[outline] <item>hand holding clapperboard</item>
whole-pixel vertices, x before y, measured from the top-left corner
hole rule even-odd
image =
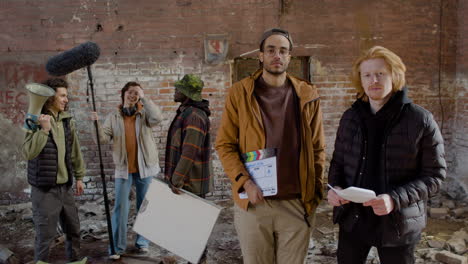
[[[262,190],[263,196],[270,196],[278,194],[277,176],[276,153],[276,149],[269,148],[248,152],[241,155],[242,159],[246,168],[255,184]],[[239,196],[242,199],[248,199],[246,191],[240,193]]]

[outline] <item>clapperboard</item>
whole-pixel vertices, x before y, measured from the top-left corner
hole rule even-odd
[[[252,179],[257,185],[262,190],[263,196],[272,196],[278,194],[277,176],[276,153],[276,149],[272,148],[267,148],[269,149],[264,149],[248,152],[241,155],[243,162]],[[247,199],[247,192],[243,192],[238,195],[242,199]]]

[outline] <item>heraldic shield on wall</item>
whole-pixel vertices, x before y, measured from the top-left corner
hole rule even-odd
[[[220,63],[224,61],[227,55],[228,51],[228,39],[227,41],[228,35],[226,34],[209,34],[205,36],[204,46],[205,48],[205,62],[211,64],[216,64]]]

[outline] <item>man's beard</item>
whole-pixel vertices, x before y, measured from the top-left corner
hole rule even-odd
[[[270,69],[266,68],[264,68],[267,72],[273,75],[278,76],[282,74],[287,70],[285,69],[281,70],[283,71],[278,71],[274,72],[276,71],[271,71]]]
[[[278,71],[274,71],[270,68],[265,66],[265,64],[263,64],[263,69],[269,73],[275,76],[278,76],[284,73],[287,69],[287,65],[282,69]]]

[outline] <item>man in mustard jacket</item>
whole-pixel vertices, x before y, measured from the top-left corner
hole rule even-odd
[[[322,116],[317,89],[309,82],[293,77],[286,73],[291,57],[290,53],[293,46],[289,33],[281,29],[272,29],[263,33],[260,43],[259,59],[263,68],[250,76],[234,84],[230,89],[227,96],[224,111],[216,142],[216,148],[226,173],[232,183],[232,194],[236,203],[234,222],[239,237],[244,263],[303,263],[306,256],[316,208],[323,197],[323,174],[325,159],[325,142],[322,123]],[[276,151],[278,191],[276,195],[264,197],[262,192],[246,169],[241,158],[241,154],[262,149],[272,149]],[[241,199],[238,194],[243,192],[247,194],[248,199]]]

